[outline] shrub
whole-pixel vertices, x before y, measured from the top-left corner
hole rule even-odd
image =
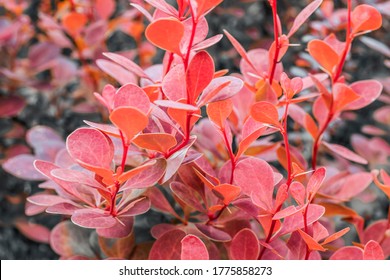
[[[386,170],[376,171],[378,157],[373,155],[375,147],[383,153],[381,163],[388,164],[389,145],[379,139],[366,150],[365,145],[376,140],[357,135],[351,141],[356,152],[340,144],[330,143],[329,128],[349,112],[366,107],[378,98],[382,91],[382,84],[375,80],[350,81],[342,71],[356,37],[381,28],[382,16],[373,6],[363,4],[353,8],[350,0],[346,10],[340,11],[341,26],[345,29],[345,42],[331,32],[323,39],[313,38],[307,45],[309,69],[303,77],[288,76],[284,71],[282,60],[289,48],[294,35],[302,25],[322,4],[321,0],[312,1],[296,17],[287,34],[283,34],[277,11],[278,1],[269,1],[273,14],[274,40],[268,49],[259,48],[246,51],[228,31],[224,33],[241,57],[240,74],[227,75],[227,70],[215,71],[214,58],[205,50],[222,39],[222,34],[208,38],[208,25],[205,16],[223,0],[177,0],[175,7],[162,0],[147,0],[155,9],[153,15],[141,5],[134,5],[150,22],[145,31],[146,40],[165,52],[162,63],[143,68],[124,56],[108,52],[103,54],[110,60],[98,60],[98,64],[122,85],[118,88],[108,83],[95,97],[108,112],[109,123],[84,122],[89,126],[77,129],[68,136],[65,143],[48,128],[33,129],[27,136],[37,155],[21,155],[6,161],[3,167],[11,173],[28,179],[47,180],[39,186],[46,190],[27,198],[26,214],[33,215],[44,211],[69,217],[54,227],[50,235],[50,246],[63,258],[203,259],[384,259],[390,255],[389,220],[378,220],[366,227],[364,220],[351,206],[356,199],[368,199],[368,188],[373,181],[389,196],[390,180]],[[164,221],[146,228],[156,241],[141,243],[134,229],[139,221],[138,217],[151,209],[164,215]],[[348,247],[341,237],[348,233],[353,225],[359,239]],[[137,82],[126,82],[123,78],[124,71],[137,78]],[[310,150],[304,140],[310,139]],[[36,171],[30,168],[33,161]]]

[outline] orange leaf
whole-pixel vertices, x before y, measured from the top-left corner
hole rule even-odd
[[[251,115],[256,121],[272,125],[279,128],[282,126],[279,122],[279,117],[277,109],[274,105],[268,102],[262,101],[257,103],[256,103],[252,106],[251,111]]]
[[[81,14],[76,12],[71,12],[63,17],[62,22],[62,24],[64,28],[69,34],[73,36],[77,35],[86,24],[88,20],[87,16],[85,14]]]
[[[352,32],[355,33],[369,31],[379,29],[382,25],[382,17],[378,10],[377,10],[373,7],[372,6],[363,4],[356,7],[353,11],[351,16],[352,28]]]
[[[326,249],[322,246],[309,235],[300,229],[298,229],[298,231],[302,238],[308,246],[309,250],[314,251],[326,251]]]
[[[344,228],[344,229],[337,232],[327,237],[321,244],[322,245],[324,245],[334,241],[338,239],[350,231],[350,228],[348,227],[346,228]]]
[[[139,147],[146,149],[151,150],[157,151],[162,153],[166,153],[173,147],[177,144],[175,137],[169,134],[163,133],[149,133],[147,134],[141,134],[137,136],[137,137],[133,139],[133,143]]]
[[[339,61],[339,57],[335,50],[328,44],[326,42],[319,40],[316,39],[309,42],[308,46],[308,50],[310,54],[321,66],[329,75],[332,75],[333,70],[336,65],[337,65]]]
[[[184,33],[184,25],[179,20],[172,18],[163,18],[157,20],[153,22],[146,28],[145,35],[150,42],[160,48],[180,55],[181,53],[180,47],[180,43],[183,37]]]
[[[133,107],[119,107],[113,111],[110,115],[110,119],[113,124],[120,129],[126,138],[127,145],[129,144],[133,137],[145,128],[148,124],[148,117],[143,113],[137,109]]]
[[[216,186],[213,190],[213,191],[216,195],[222,199],[225,205],[228,205],[235,199],[239,196],[241,192],[241,188],[240,187],[229,184],[223,184]]]
[[[230,98],[225,100],[211,103],[207,106],[207,113],[209,117],[209,119],[221,129],[225,126],[225,122],[231,113],[233,109],[233,104]]]
[[[390,200],[390,176],[387,174],[385,170],[381,170],[380,173],[381,176],[383,181],[384,181],[384,184],[379,181],[378,176],[378,171],[372,171],[374,182],[387,196]]]
[[[336,83],[333,87],[334,97],[334,101],[332,110],[334,111],[332,112],[337,112],[341,111],[348,105],[354,101],[358,99],[360,99],[360,95],[356,94],[351,88],[344,84],[340,83]]]

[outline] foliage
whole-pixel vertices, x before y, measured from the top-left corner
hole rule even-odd
[[[349,0],[346,10],[341,11],[345,30],[345,41],[340,41],[331,29],[324,39],[314,38],[306,45],[312,70],[305,76],[289,77],[284,71],[282,60],[298,30],[320,6],[324,16],[330,1],[317,0],[310,2],[297,16],[285,35],[277,15],[278,1],[269,1],[273,14],[274,38],[268,49],[260,48],[247,51],[227,30],[225,34],[241,57],[240,74],[227,75],[227,70],[216,71],[213,57],[205,50],[222,39],[222,35],[208,36],[209,27],[205,16],[223,0],[177,0],[174,6],[163,0],[145,0],[154,8],[153,15],[140,2],[133,5],[150,22],[145,31],[146,40],[165,52],[162,63],[143,68],[122,54],[104,52],[105,59],[96,63],[122,86],[106,84],[102,90],[94,89],[96,98],[108,112],[109,123],[85,122],[89,126],[77,129],[68,136],[65,143],[51,130],[45,127],[34,127],[26,136],[36,155],[20,155],[5,161],[3,168],[14,175],[31,180],[45,180],[40,186],[45,190],[27,198],[26,214],[32,215],[44,212],[70,217],[51,230],[50,245],[62,258],[201,259],[382,259],[390,256],[389,219],[376,221],[365,228],[364,218],[350,207],[350,202],[359,199],[372,200],[373,192],[369,187],[373,181],[389,197],[390,177],[385,170],[377,171],[379,164],[388,164],[389,145],[379,137],[369,139],[359,135],[353,136],[352,149],[332,142],[327,135],[330,127],[348,113],[368,106],[380,96],[383,85],[375,80],[349,81],[343,70],[355,38],[381,28],[382,16],[374,7],[364,4],[353,7]],[[72,11],[61,19],[61,32],[66,32],[78,46],[86,44],[88,15]],[[136,242],[134,228],[138,217],[151,208],[164,214],[169,222],[155,225],[149,230],[155,241],[147,243]],[[98,0],[96,12],[106,25],[110,16],[108,2]],[[348,247],[342,238],[354,226],[359,239]],[[302,139],[310,137],[312,150],[308,153]],[[377,120],[388,122],[384,113],[377,110]],[[322,28],[327,27],[325,15]],[[79,52],[92,53],[87,48]],[[345,223],[338,223],[340,215]],[[293,138],[298,130],[301,136]]]

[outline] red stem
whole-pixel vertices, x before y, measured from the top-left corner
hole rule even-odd
[[[292,168],[291,153],[288,136],[287,124],[288,114],[289,105],[289,101],[287,98],[286,102],[286,106],[283,118],[283,129],[280,134],[282,134],[286,152],[287,166],[287,191],[288,191],[293,179]],[[270,242],[275,229],[276,224],[276,220],[273,220],[268,234],[265,241],[267,244]],[[264,247],[261,251],[258,258],[260,260],[263,256],[267,248]],[[276,209],[275,213],[279,212],[282,208],[282,204]]]
[[[332,75],[332,87],[338,80],[342,74],[342,70],[352,43],[354,36],[351,32],[351,11],[352,7],[351,0],[348,0],[348,20],[346,34],[346,38],[345,47],[337,67],[334,75]],[[312,169],[316,171],[318,151],[321,139],[324,132],[325,132],[333,118],[334,114],[332,107],[333,107],[333,94],[331,97],[331,103],[326,122],[318,134],[315,140],[313,145],[312,160]]]
[[[276,66],[278,62],[278,58],[280,49],[279,34],[278,20],[277,13],[277,0],[273,0],[271,5],[272,9],[274,28],[274,36],[275,48],[275,52],[271,67],[270,67],[268,76],[269,78],[270,85],[272,86],[272,84],[276,68]]]

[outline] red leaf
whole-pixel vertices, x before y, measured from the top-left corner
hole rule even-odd
[[[221,242],[227,242],[231,241],[231,236],[227,233],[221,230],[209,225],[201,224],[195,224],[196,228],[205,236],[210,239],[214,241]]]
[[[275,126],[275,127],[279,128],[282,126],[279,122],[279,117],[277,109],[274,105],[268,102],[262,101],[254,104],[251,109],[251,114],[252,118],[259,122]]]
[[[338,63],[339,61],[339,57],[335,50],[328,44],[326,42],[319,40],[315,39],[315,40],[310,41],[308,45],[308,50],[310,54],[321,66],[329,75],[332,75],[334,68]]]
[[[0,100],[0,117],[11,117],[15,116],[21,112],[25,106],[25,102],[23,98],[16,96],[9,96],[7,97],[1,97]]]
[[[379,243],[373,240],[371,240],[365,245],[363,255],[363,259],[366,260],[383,260],[385,259],[383,251]]]
[[[134,137],[137,134],[143,130],[148,124],[149,119],[144,113],[133,107],[119,107],[113,111],[110,115],[110,119],[113,124],[120,129],[126,138],[127,145],[131,143],[130,142]]]
[[[105,169],[110,170],[112,161],[114,156],[114,150],[112,141],[106,136],[101,132],[95,129],[91,128],[79,128],[69,135],[66,141],[67,149],[72,158],[76,160],[91,166]]]
[[[157,151],[165,154],[166,153],[173,147],[177,144],[176,138],[173,136],[169,134],[165,133],[148,133],[146,134],[141,134],[137,136],[137,137],[133,139],[133,143],[139,147],[144,149]]]
[[[298,230],[298,231],[302,238],[304,240],[308,247],[310,251],[326,251],[326,249],[321,246],[318,242],[313,239],[313,237],[312,237],[303,231],[299,229]]]
[[[233,109],[233,103],[231,99],[226,99],[226,100],[210,103],[207,107],[207,114],[210,120],[221,129],[225,128],[225,123],[227,119],[231,113]]]
[[[155,239],[159,239],[162,236],[167,232],[178,228],[176,226],[172,224],[161,223],[156,225],[151,228],[151,234]]]
[[[214,64],[213,60],[209,54],[205,51],[201,51],[194,56],[191,61],[188,67],[186,75],[186,79],[188,99],[188,104],[194,104],[197,100],[201,92],[209,85],[213,78],[214,74]]]
[[[260,248],[258,239],[255,233],[250,229],[244,228],[236,234],[231,242],[230,249],[230,255],[231,259],[236,260],[257,260],[260,252]]]
[[[181,247],[181,260],[207,260],[209,259],[209,255],[206,247],[204,243],[197,236],[190,234],[186,236],[181,240],[182,249]]]
[[[349,227],[345,228],[344,229],[337,232],[327,237],[321,244],[322,245],[324,245],[332,242],[340,238],[351,230],[350,229]]]
[[[343,146],[336,144],[331,144],[324,141],[322,141],[322,144],[326,147],[332,152],[338,155],[351,161],[356,162],[362,164],[368,164],[367,160],[358,155],[347,148],[346,148]]]
[[[99,17],[105,20],[107,20],[112,14],[115,10],[115,1],[113,0],[96,0],[94,6]]]
[[[78,210],[73,214],[71,218],[72,222],[82,227],[89,228],[109,228],[115,225],[117,221],[116,220],[115,218],[102,210],[98,209],[82,209]]]
[[[363,250],[360,248],[352,246],[347,246],[339,249],[331,256],[330,260],[363,260]]]
[[[170,204],[161,191],[157,188],[152,188],[148,191],[147,195],[151,201],[152,205],[152,207],[162,212],[164,212],[172,215],[176,217],[177,218],[181,218],[178,215],[174,210]]]
[[[302,10],[295,18],[292,26],[287,36],[290,37],[297,31],[300,27],[314,12],[321,4],[322,2],[322,0],[316,0],[314,1],[313,1]]]
[[[177,260],[181,259],[182,249],[182,242],[183,238],[187,235],[181,230],[173,230],[167,232],[156,241],[155,241],[151,250],[149,254],[149,260]],[[166,249],[169,248],[169,250]]]
[[[144,90],[134,84],[126,84],[119,88],[114,97],[114,108],[123,107],[132,107],[136,108],[140,111],[147,115],[149,111],[150,107],[150,102],[148,97]]]
[[[363,4],[364,5],[359,5],[353,10],[351,15],[352,31],[354,33],[369,31],[375,30],[380,28],[382,25],[382,17],[378,10],[373,7],[369,5]]]
[[[172,101],[176,101],[187,98],[187,87],[185,82],[183,82],[185,79],[186,74],[185,73],[185,69],[183,64],[177,64],[176,66],[172,67],[163,79],[162,84],[162,90],[164,94],[168,99]]]
[[[375,80],[365,80],[363,81],[359,81],[354,83],[350,85],[350,87],[354,92],[355,93],[360,96],[360,98],[354,101],[353,101],[346,106],[345,110],[357,110],[367,106],[376,100],[380,95],[382,91],[383,87],[381,83]]]
[[[273,206],[274,176],[272,169],[269,164],[265,161],[261,159],[255,158],[246,158],[238,163],[235,170],[234,175],[234,184],[241,187],[242,193],[247,195],[251,197],[255,204],[264,209],[272,212]]]
[[[174,18],[163,18],[157,20],[153,22],[146,28],[145,33],[147,39],[153,44],[162,49],[181,55],[180,44],[184,34],[184,27],[183,23],[178,20]]]
[[[20,220],[15,222],[15,227],[26,237],[36,242],[43,243],[49,243],[50,235],[50,230],[46,227],[45,226],[29,222],[22,220]]]
[[[175,195],[189,206],[195,209],[200,212],[205,212],[205,208],[204,207],[201,203],[199,197],[200,199],[200,195],[192,188],[191,187],[179,182],[173,182],[170,184],[170,188]]]

